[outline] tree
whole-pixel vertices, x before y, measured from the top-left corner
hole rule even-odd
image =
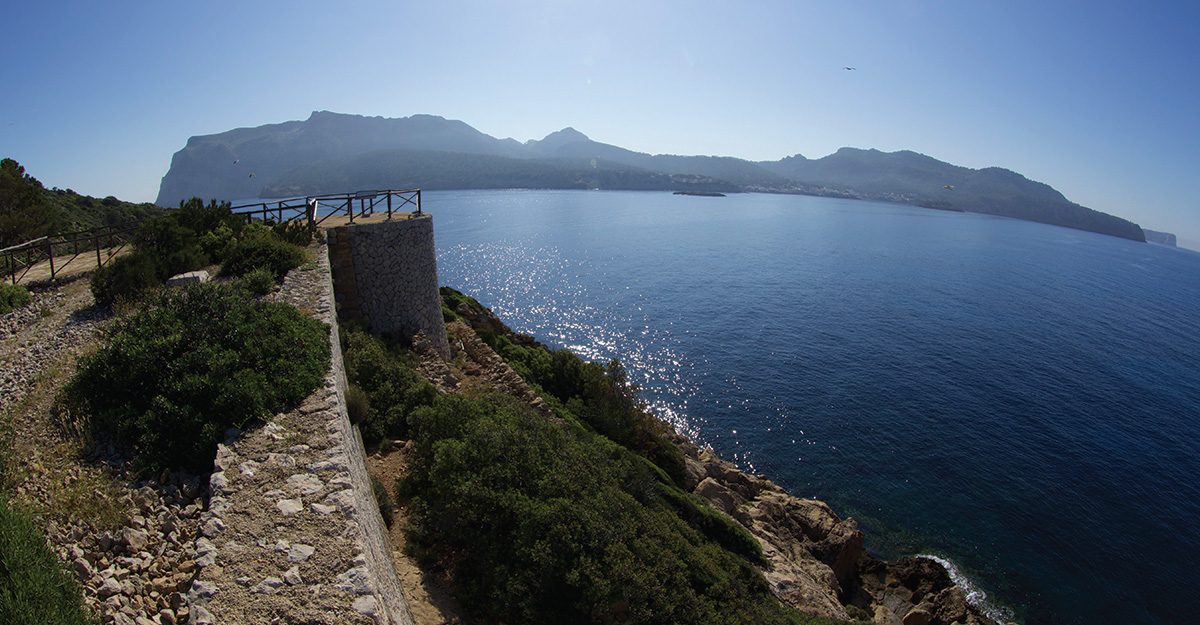
[[[24,168],[12,159],[5,158],[0,163],[0,247],[6,247],[54,233],[59,225],[59,216],[57,211],[45,201],[43,185],[33,177],[25,173]]]

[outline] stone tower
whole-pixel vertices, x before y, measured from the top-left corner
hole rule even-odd
[[[442,316],[436,264],[432,217],[426,213],[377,223],[343,226],[327,231],[331,261],[341,318],[366,320],[372,331],[391,336],[408,338],[419,332],[424,334],[433,348],[447,361],[451,357]]]

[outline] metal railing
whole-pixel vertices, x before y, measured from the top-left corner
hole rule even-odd
[[[245,215],[248,221],[257,218],[263,221],[273,221],[277,223],[305,218],[311,226],[318,226],[330,217],[347,215],[352,224],[356,216],[365,217],[386,210],[389,220],[395,212],[402,212],[407,205],[413,207],[416,214],[421,215],[421,193],[419,189],[401,190],[378,190],[360,191],[353,193],[314,195],[242,204],[230,207],[235,214]]]
[[[51,281],[71,264],[82,255],[95,251],[97,267],[101,267],[129,244],[128,238],[123,235],[136,231],[140,221],[131,221],[42,237],[0,250],[0,258],[4,264],[1,270],[9,272],[12,285],[16,283],[38,264],[48,261]],[[69,257],[55,265],[56,256]],[[102,240],[108,243],[102,246]]]

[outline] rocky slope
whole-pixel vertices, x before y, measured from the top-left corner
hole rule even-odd
[[[33,303],[0,317],[0,352],[4,355],[0,383],[0,412],[7,413],[5,441],[13,472],[12,500],[37,514],[50,544],[82,582],[85,604],[107,622],[119,625],[174,625],[189,620],[186,595],[197,571],[193,541],[198,534],[199,517],[206,504],[201,476],[172,472],[139,481],[127,472],[127,463],[99,440],[85,448],[53,418],[52,401],[77,356],[92,345],[109,322],[106,314],[92,307],[86,281],[80,280],[63,286],[38,288]]]

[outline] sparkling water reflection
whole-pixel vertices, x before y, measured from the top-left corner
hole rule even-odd
[[[1200,315],[1200,258],[1198,254],[1021,221],[845,200],[763,195],[698,198],[657,193],[490,191],[427,193],[423,204],[434,215],[441,281],[478,298],[515,328],[594,360],[620,358],[656,413],[749,471],[765,473],[795,494],[823,499],[864,526],[872,549],[887,557],[921,553],[942,558],[996,606],[1008,606],[1025,623],[1175,623],[1191,618],[1176,588],[1200,557],[1200,384],[1200,339],[1193,330]]]

